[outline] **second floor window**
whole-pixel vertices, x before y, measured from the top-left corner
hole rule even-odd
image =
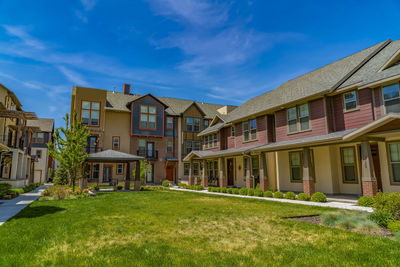
[[[146,141],[144,139],[140,139],[138,143],[138,147],[139,151],[144,152],[146,149]]]
[[[33,133],[32,136],[32,143],[34,143],[39,144],[44,143],[44,133]]]
[[[399,113],[400,111],[400,100],[399,85],[398,83],[383,87],[382,92],[383,90],[383,98],[386,111],[386,113]]]
[[[245,141],[249,141],[256,140],[257,136],[257,126],[256,119],[251,119],[251,120],[243,122],[243,140]]]
[[[309,108],[308,103],[304,104],[287,109],[287,115],[288,129],[289,133],[293,133],[301,131],[305,131],[310,129],[310,123]]]
[[[167,117],[167,127],[165,128],[170,129],[172,130],[173,128],[173,118],[171,117]]]
[[[343,94],[344,108],[345,111],[348,111],[353,110],[357,108],[357,95],[356,91],[350,91],[352,92],[347,92]]]
[[[200,141],[186,141],[186,154],[188,154],[192,151],[199,151],[200,149]]]
[[[168,142],[167,140],[167,152],[172,153],[173,151],[173,142],[169,140]]]
[[[40,159],[42,158],[42,151],[41,150],[37,150],[36,153],[37,158]]]
[[[156,128],[156,120],[157,110],[155,106],[145,105],[140,105],[140,129],[144,129],[155,130]]]
[[[99,126],[100,110],[100,102],[99,102],[82,101],[81,114],[81,119],[84,125],[91,126]]]
[[[213,134],[205,136],[205,148],[213,148],[217,147],[218,143],[218,138],[217,134]]]
[[[113,137],[113,150],[119,150],[120,148],[120,137]]]
[[[199,132],[200,130],[200,118],[193,118],[187,117],[186,120],[186,131],[189,132]]]
[[[207,128],[209,125],[209,120],[207,120],[205,119],[203,123],[204,123],[204,128]]]
[[[231,137],[235,137],[235,126],[232,126],[230,130],[231,132]]]

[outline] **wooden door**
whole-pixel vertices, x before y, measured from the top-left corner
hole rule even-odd
[[[227,170],[228,170],[227,174],[228,178],[227,185],[229,186],[233,186],[234,184],[234,167],[233,160],[232,158],[227,160]]]
[[[373,160],[375,174],[377,182],[378,190],[378,191],[382,191],[382,182],[381,175],[380,160],[379,155],[378,144],[371,144],[371,152]]]
[[[171,166],[167,166],[166,169],[166,179],[170,181],[173,181],[174,168]]]

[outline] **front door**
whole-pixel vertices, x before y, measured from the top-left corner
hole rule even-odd
[[[110,166],[104,166],[103,171],[103,182],[106,183],[110,182],[112,178],[111,175],[112,171],[112,167]]]
[[[383,188],[382,187],[381,173],[380,162],[378,146],[378,144],[371,144],[371,152],[373,160],[375,174],[377,182],[378,190],[382,192]]]
[[[166,179],[170,181],[173,181],[174,167],[172,166],[167,166],[166,169]]]
[[[234,165],[233,160],[232,158],[227,160],[227,168],[228,166],[227,170],[228,172],[227,174],[228,178],[227,185],[229,186],[233,186],[234,184]]]
[[[147,157],[150,158],[154,158],[154,143],[152,142],[147,142]]]

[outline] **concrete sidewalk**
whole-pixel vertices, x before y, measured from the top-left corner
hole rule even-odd
[[[22,194],[16,198],[9,200],[0,200],[0,226],[5,222],[17,214],[23,209],[36,200],[40,197],[42,192],[47,188],[52,186],[52,184],[46,184],[42,186],[41,186],[30,192]]]
[[[273,198],[239,195],[223,193],[209,192],[207,190],[199,191],[179,188],[177,187],[172,187],[171,190],[191,192],[206,194],[215,195],[219,195],[231,197],[246,198],[263,200],[268,201],[280,202],[287,203],[312,206],[325,207],[344,209],[348,210],[352,210],[363,211],[372,213],[375,209],[368,207],[363,207],[356,205],[356,203],[343,202],[333,201],[329,201],[325,203],[306,201],[295,200],[283,199]]]

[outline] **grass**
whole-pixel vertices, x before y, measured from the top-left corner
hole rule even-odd
[[[158,191],[144,191],[142,192],[122,192],[102,193],[96,198],[57,201],[35,202],[12,219],[0,227],[0,266],[172,266],[257,266],[268,265],[357,266],[396,266],[400,261],[400,243],[387,239],[321,226],[281,219],[283,217],[319,214],[329,209],[324,208],[256,200],[204,195],[190,192]]]

